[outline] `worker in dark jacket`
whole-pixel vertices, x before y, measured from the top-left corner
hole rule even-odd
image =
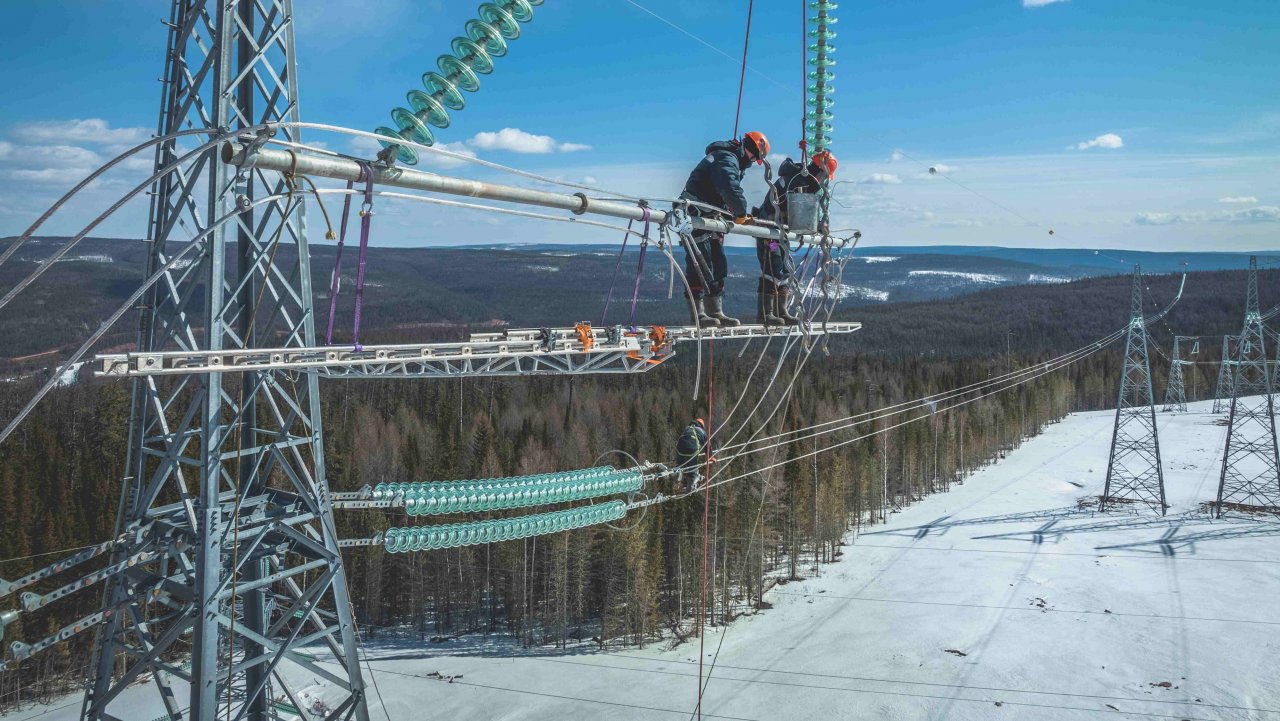
[[[745,134],[741,140],[718,141],[707,146],[705,156],[690,174],[680,197],[723,209],[727,217],[739,224],[753,223],[741,185],[743,173],[753,163],[762,163],[769,152],[769,142],[761,132],[753,131]],[[692,302],[696,323],[703,326],[738,326],[740,321],[723,314],[724,281],[728,274],[727,261],[724,250],[725,234],[698,230],[693,232],[693,248],[686,248],[686,275],[693,295]],[[711,209],[689,206],[692,215],[715,214]]]
[[[704,418],[695,418],[683,431],[677,443],[677,480],[687,492],[693,489],[701,476],[700,471],[704,464],[709,461],[714,462],[714,457],[709,457],[708,437]]]
[[[787,311],[792,264],[787,241],[776,239],[757,239],[757,257],[762,271],[758,286],[758,322],[767,325],[798,325],[799,319]],[[787,193],[818,193],[824,183],[833,178],[837,165],[836,157],[828,151],[822,151],[813,155],[807,167],[787,157],[779,167],[779,176],[766,194],[765,200],[755,213],[760,219],[782,224],[787,222]],[[827,228],[827,218],[819,217],[818,229],[824,233]]]

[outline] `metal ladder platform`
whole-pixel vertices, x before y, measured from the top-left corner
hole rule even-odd
[[[642,373],[674,356],[676,343],[704,340],[710,341],[854,333],[863,325],[857,322],[829,322],[824,325],[777,326],[751,325],[702,329],[692,326],[612,326],[596,328],[584,323],[571,328],[513,329],[501,332],[473,333],[468,341],[393,345],[294,347],[208,351],[175,351],[97,355],[94,360],[97,377],[136,377],[226,372],[297,371],[335,378],[493,376],[624,373]]]

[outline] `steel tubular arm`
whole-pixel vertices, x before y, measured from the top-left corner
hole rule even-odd
[[[416,189],[429,192],[552,208],[579,214],[590,214],[644,221],[644,209],[638,203],[588,198],[584,193],[564,194],[452,177],[397,167],[374,166],[374,184]],[[251,152],[239,143],[229,142],[222,147],[222,159],[226,162],[244,168],[254,168],[346,180],[354,180],[360,177],[360,163],[354,159],[305,155],[262,147]],[[804,234],[751,225],[740,225],[704,217],[690,217],[689,221],[694,229],[768,239],[777,238],[793,241],[803,241]],[[667,222],[669,212],[652,208],[650,215],[652,222],[660,224]]]

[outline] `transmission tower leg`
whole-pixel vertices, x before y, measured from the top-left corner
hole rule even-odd
[[[1225,412],[1228,410],[1234,382],[1235,362],[1235,346],[1240,336],[1224,335],[1223,339],[1219,372],[1215,388],[1214,403],[1212,410],[1214,414]]]
[[[1138,502],[1146,505],[1164,515],[1167,510],[1149,361],[1147,332],[1143,315],[1141,268],[1135,265],[1131,295],[1131,312],[1106,481],[1100,504],[1102,511],[1118,503]]]
[[[326,718],[368,720],[350,600],[333,521],[325,471],[317,377],[310,373],[296,379],[277,370],[244,374],[214,373],[135,380],[129,453],[118,527],[142,527],[116,554],[129,557],[144,547],[162,550],[155,560],[137,564],[113,578],[103,596],[110,620],[100,628],[82,716],[92,720],[135,716],[112,706],[121,691],[149,674],[170,718],[274,719],[273,701],[281,695],[296,706],[300,699],[288,682],[286,660],[341,691]],[[211,229],[191,266],[171,268],[150,293],[142,313],[138,348],[150,351],[309,347],[315,344],[310,265],[302,203],[276,175],[223,165],[216,146],[155,185],[150,216],[148,274],[159,270],[186,236]],[[238,129],[264,122],[299,120],[292,0],[173,0],[159,132],[165,135],[187,128]],[[158,146],[157,169],[194,147],[189,140],[176,138]],[[299,651],[304,644],[322,644],[338,664],[321,666]],[[168,679],[190,680],[190,699],[178,699]],[[287,141],[298,141],[296,129],[281,129]]]
[[[1165,398],[1164,411],[1186,412],[1187,410],[1182,361],[1180,355],[1180,340],[1175,336],[1171,359],[1171,363]]]
[[[1250,263],[1245,320],[1241,334],[1235,344],[1234,371],[1220,484],[1215,509],[1219,518],[1227,505],[1273,512],[1280,511],[1280,449],[1277,445],[1271,378],[1265,347],[1266,333],[1259,310],[1256,267],[1256,257],[1251,257]]]

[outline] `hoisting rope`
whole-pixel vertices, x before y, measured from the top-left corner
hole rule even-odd
[[[708,592],[709,528],[710,485],[712,457],[711,442],[713,389],[714,351],[715,343],[708,344],[708,368],[707,379],[708,383],[706,425],[707,440],[703,449],[705,460],[704,506],[702,535],[703,539],[701,598],[699,610],[699,661],[698,694],[696,712],[697,718],[701,719],[701,709],[704,692],[703,677],[703,663],[705,656],[705,645],[707,596]]]
[[[700,720],[704,693],[703,674],[703,663],[705,654],[706,612],[708,575],[710,482],[704,489],[702,584],[701,602],[699,610],[699,641],[700,649],[696,717]],[[713,385],[714,361],[714,344],[709,344],[707,379],[708,383],[706,424],[707,441],[704,449],[705,459],[705,476],[709,482],[712,457],[711,449]],[[735,114],[733,137],[735,141],[739,136],[739,128],[754,1],[749,0],[747,22],[745,32],[738,93]],[[687,246],[691,249],[697,246],[690,240]],[[706,291],[712,290],[704,285]]]
[[[737,103],[737,107],[735,115],[733,138],[738,139],[738,131],[745,77],[747,55],[751,28],[754,0],[749,0],[748,15],[746,29],[744,39],[744,44],[740,75],[740,80]]]

